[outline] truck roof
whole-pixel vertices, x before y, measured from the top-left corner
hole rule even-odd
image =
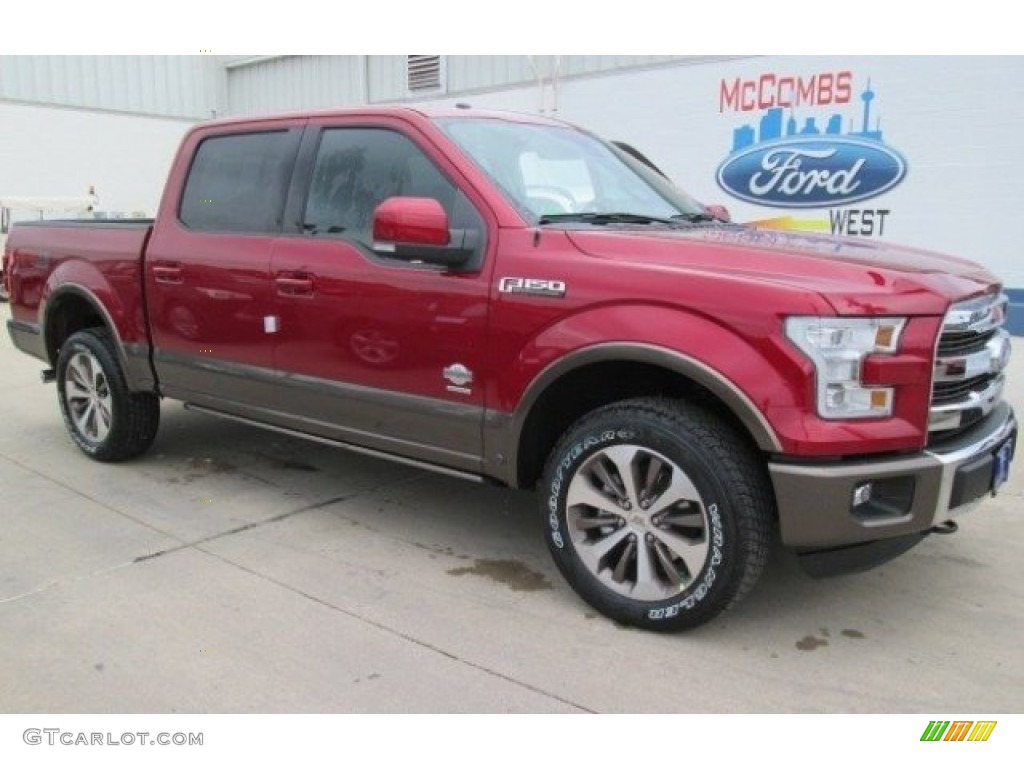
[[[514,122],[567,126],[565,122],[539,115],[511,111],[478,109],[466,105],[460,106],[383,105],[348,108],[331,108],[277,113],[260,115],[238,116],[219,118],[199,123],[196,127],[228,126],[279,121],[290,121],[313,118],[318,119],[336,117],[392,117],[420,119],[447,118],[474,118],[495,119]]]

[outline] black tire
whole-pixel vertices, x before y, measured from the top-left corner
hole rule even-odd
[[[580,596],[601,613],[621,623],[659,631],[678,631],[704,624],[736,602],[756,584],[767,562],[774,516],[774,502],[765,466],[745,439],[720,418],[688,403],[665,399],[647,398],[616,403],[591,412],[570,428],[550,455],[543,475],[541,497],[548,546],[561,573]]]
[[[155,439],[159,424],[160,406],[157,394],[145,392],[132,392],[127,388],[124,375],[116,355],[111,333],[105,329],[87,329],[73,334],[61,348],[57,361],[56,376],[59,403],[65,424],[73,440],[84,453],[99,461],[116,462],[136,457],[146,451]]]

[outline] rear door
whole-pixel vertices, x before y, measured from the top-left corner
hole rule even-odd
[[[281,230],[284,204],[301,136],[301,124],[274,124],[266,129],[229,130],[197,136],[181,151],[194,153],[183,178],[176,181],[184,191],[177,201],[166,201],[147,252],[145,278],[155,365],[163,393],[171,397],[223,408],[230,404],[263,410],[273,400],[273,291],[270,269],[272,247]],[[260,417],[254,409],[249,415]]]
[[[460,189],[457,171],[413,130],[397,120],[378,118],[362,122],[310,122],[300,162],[309,180],[291,206],[297,220],[297,233],[280,239],[273,249],[274,306],[281,322],[275,345],[275,363],[288,387],[286,407],[301,428],[357,444],[470,471],[479,471],[484,398],[482,387],[489,267],[484,256],[487,240],[482,210]],[[438,200],[447,211],[452,228],[478,230],[480,246],[474,266],[458,271],[383,257],[372,248],[372,211],[384,200],[394,196],[429,197]]]

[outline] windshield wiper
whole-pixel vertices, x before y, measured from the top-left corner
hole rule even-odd
[[[539,225],[562,222],[579,222],[600,225],[620,223],[635,224],[659,224],[676,225],[681,222],[675,217],[665,218],[640,214],[621,212],[583,212],[577,213],[544,214],[538,220]]]
[[[696,212],[694,213],[682,213],[674,215],[671,217],[674,222],[683,221],[693,223],[716,221],[718,220],[713,214],[706,212]]]

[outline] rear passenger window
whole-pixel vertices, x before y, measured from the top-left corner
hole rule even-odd
[[[427,197],[438,200],[452,219],[455,212],[456,188],[412,141],[396,131],[384,129],[343,128],[324,130],[317,156],[303,222],[305,231],[318,235],[336,235],[368,244],[372,241],[372,219],[375,208],[385,199],[395,196]]]
[[[289,179],[294,144],[288,130],[215,137],[207,139],[200,144],[189,172],[180,208],[180,220],[191,229],[205,231],[270,233],[279,231],[283,205]]]

